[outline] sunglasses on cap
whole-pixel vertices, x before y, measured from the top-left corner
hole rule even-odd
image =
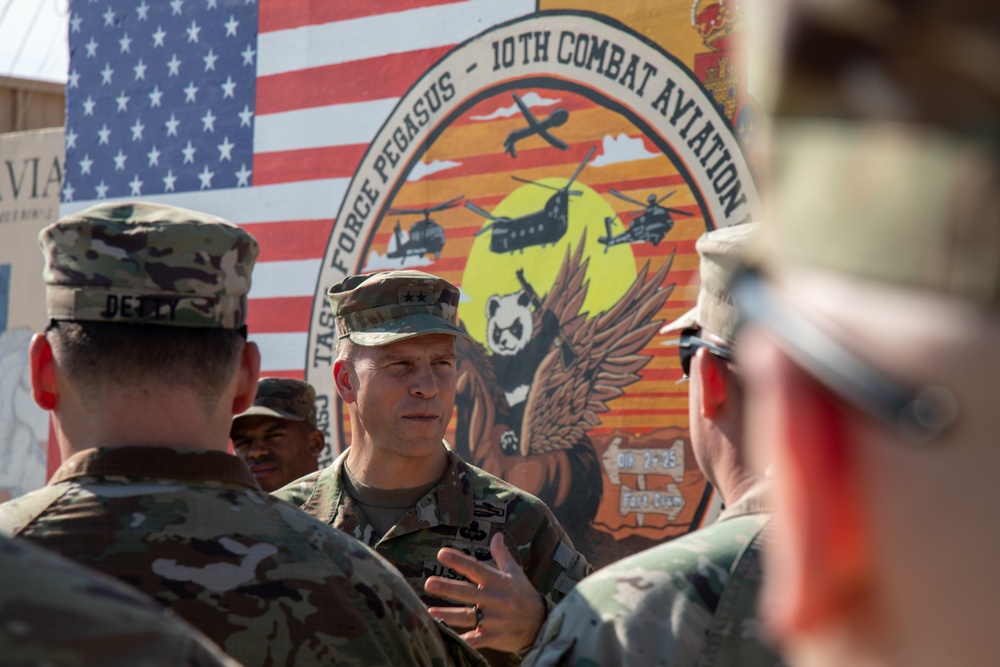
[[[690,377],[691,361],[699,348],[704,347],[716,356],[730,361],[734,360],[732,350],[713,343],[699,336],[700,328],[694,327],[682,330],[678,344],[678,353],[684,380]]]
[[[752,324],[765,330],[782,348],[792,361],[833,394],[848,404],[895,429],[906,439],[920,443],[930,442],[953,424],[957,416],[957,402],[950,390],[937,384],[915,389],[903,384],[874,368],[784,301],[756,269],[743,269],[735,274],[728,287],[740,312],[742,326]]]

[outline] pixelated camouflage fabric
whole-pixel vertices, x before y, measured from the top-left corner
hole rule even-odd
[[[384,536],[376,535],[373,527],[343,484],[342,471],[347,452],[343,452],[331,465],[286,486],[274,494],[301,507],[310,514],[366,543],[396,566],[428,606],[456,606],[448,601],[424,593],[423,583],[428,576],[435,575],[463,579],[460,575],[437,562],[437,552],[447,545],[494,565],[488,545],[495,532],[503,533],[505,544],[535,587],[551,605],[563,598],[577,582],[593,570],[584,556],[576,551],[562,527],[542,501],[504,481],[463,461],[457,453],[448,449],[448,463],[442,479]],[[515,654],[486,650],[482,652],[493,665],[518,663],[521,659]]]
[[[397,572],[367,547],[258,489],[241,460],[224,453],[145,447],[86,450],[66,459],[47,487],[0,506],[0,532],[26,538],[137,587],[191,623],[244,665],[446,665],[455,662],[438,626]]]
[[[458,325],[458,307],[460,296],[458,288],[441,278],[417,270],[398,270],[349,277],[328,289],[327,296],[335,318],[338,338],[348,337],[358,345],[377,346],[416,336],[437,333],[468,336]]]
[[[42,230],[39,237],[45,263],[43,278],[46,285],[48,317],[59,320],[97,321],[237,329],[245,325],[252,269],[259,250],[257,242],[246,231],[214,216],[173,207],[134,203],[102,204],[63,218]]]
[[[82,667],[93,665],[108,667],[238,667],[238,663],[227,656],[201,634],[130,587],[44,550],[25,540],[11,540],[0,536],[0,663],[6,667]]]
[[[746,666],[750,667],[779,666],[783,663],[764,635],[755,611],[762,578],[760,548],[768,514],[754,513],[732,518],[634,555],[603,568],[581,583],[550,615],[523,664],[527,667],[600,667],[634,665],[672,667]]]
[[[252,405],[246,411],[235,416],[234,420],[248,416],[268,416],[298,422],[304,422],[315,428],[317,421],[315,402],[315,390],[309,383],[299,380],[284,378],[260,378]]]

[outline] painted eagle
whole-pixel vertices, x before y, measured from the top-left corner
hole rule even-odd
[[[590,524],[597,512],[602,492],[600,463],[587,434],[600,423],[600,415],[610,409],[607,403],[624,394],[624,388],[640,379],[639,372],[652,358],[640,353],[657,332],[663,321],[653,319],[673,292],[674,284],[663,286],[676,252],[651,276],[648,261],[620,300],[610,309],[592,318],[581,310],[589,288],[586,273],[589,261],[583,257],[585,233],[573,252],[568,248],[555,282],[544,299],[536,299],[532,325],[533,337],[549,335],[548,347],[524,371],[531,381],[522,405],[510,405],[496,369],[497,355],[490,355],[482,345],[458,338],[458,362],[456,450],[467,460],[541,498],[550,507],[581,551],[590,543]]]

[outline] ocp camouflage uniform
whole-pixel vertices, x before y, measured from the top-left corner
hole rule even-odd
[[[585,667],[631,666],[708,667],[713,665],[770,666],[783,664],[763,635],[755,613],[762,576],[761,549],[765,538],[769,514],[763,513],[758,486],[720,516],[716,523],[697,532],[644,551],[603,568],[577,586],[549,616],[531,652],[525,657],[524,667],[572,666]]]
[[[48,486],[0,506],[0,532],[23,537],[135,586],[187,619],[245,665],[294,664],[445,665],[451,662],[437,625],[395,571],[363,545],[260,490],[242,462],[228,454],[198,450],[138,447],[86,450],[68,459],[56,472]]]
[[[449,449],[447,468],[441,480],[385,535],[378,535],[342,482],[346,451],[330,466],[293,483],[274,493],[323,521],[361,540],[387,559],[401,571],[416,593],[430,606],[457,606],[453,602],[432,597],[424,592],[424,580],[432,575],[463,579],[459,574],[439,564],[436,553],[447,545],[493,565],[488,543],[496,532],[502,533],[507,547],[550,608],[570,591],[592,568],[578,551],[543,502],[510,484],[463,461],[458,454]],[[516,664],[519,660],[517,655],[483,650],[491,664]]]
[[[433,620],[396,570],[365,546],[261,491],[241,460],[220,451],[141,446],[81,450],[64,461],[47,486],[0,507],[0,534],[21,536],[131,584],[172,609],[246,665],[415,665],[482,664],[481,658],[451,632]],[[244,330],[251,271],[259,246],[244,230],[212,216],[176,208],[138,203],[108,203],[65,217],[42,231],[48,316],[55,322],[108,322],[120,327],[155,326]]]
[[[133,589],[109,577],[93,572],[27,542],[0,538],[0,663],[6,667],[73,667],[91,665],[106,667],[221,667],[238,667],[238,663],[225,655],[205,637]]]

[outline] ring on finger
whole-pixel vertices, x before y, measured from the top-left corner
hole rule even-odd
[[[475,607],[476,625],[476,629],[480,629],[482,627],[484,619],[484,614],[481,608],[477,606]]]

